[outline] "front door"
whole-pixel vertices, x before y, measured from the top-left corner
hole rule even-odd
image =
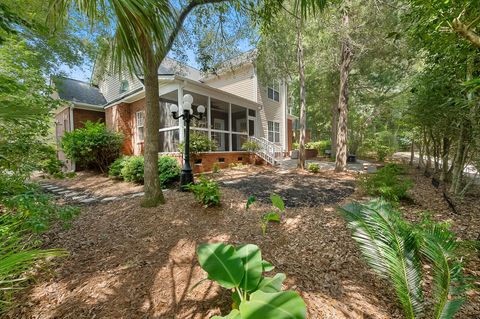
[[[256,118],[254,117],[249,116],[248,119],[248,135],[251,136],[256,136]]]

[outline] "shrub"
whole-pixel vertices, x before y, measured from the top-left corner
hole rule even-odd
[[[212,172],[215,173],[219,173],[220,171],[220,165],[218,163],[214,163],[212,167]]]
[[[144,156],[132,156],[126,158],[123,166],[121,170],[121,175],[125,181],[139,183],[143,183],[144,179]]]
[[[41,171],[54,177],[59,176],[64,177],[62,170],[65,166],[62,161],[58,160],[55,148],[52,146],[47,146],[42,148],[44,153],[43,157],[39,164]]]
[[[454,235],[445,224],[437,224],[429,222],[418,225],[408,223],[402,218],[400,213],[394,210],[388,202],[376,199],[365,204],[353,203],[339,209],[352,232],[352,237],[359,245],[361,251],[370,267],[380,275],[390,281],[404,310],[405,317],[410,319],[419,318],[453,318],[464,301],[464,293],[466,289],[465,280],[462,274],[462,266],[461,259],[457,257],[458,243]],[[428,264],[428,275],[433,277],[430,295],[434,305],[433,314],[425,316],[424,309],[425,303],[423,298],[422,283],[424,264]]]
[[[159,177],[161,185],[165,187],[174,182],[178,180],[180,175],[180,168],[176,159],[171,157],[163,156],[158,158],[158,167]]]
[[[192,191],[195,197],[200,203],[204,205],[204,207],[216,206],[220,205],[220,194],[219,187],[218,183],[212,180],[209,180],[201,176],[197,184],[190,184],[186,186],[187,189]]]
[[[121,179],[123,178],[121,172],[128,158],[126,157],[121,157],[117,159],[110,165],[108,174],[109,176],[114,178]]]
[[[62,140],[62,147],[65,153],[66,157],[74,161],[80,165],[93,168],[105,173],[110,165],[119,155],[121,146],[123,141],[123,136],[121,133],[109,131],[103,123],[86,121],[84,128],[77,129],[71,132],[66,132]]]
[[[378,161],[383,161],[394,153],[396,148],[394,139],[392,134],[387,131],[376,133],[373,138],[367,138],[358,149],[358,154],[365,156],[371,156],[375,157]]]
[[[260,149],[260,145],[257,142],[253,141],[248,141],[242,144],[242,149],[246,151],[253,152],[255,152],[259,150]]]
[[[200,245],[197,249],[198,261],[203,270],[207,272],[209,280],[214,280],[222,287],[233,291],[232,296],[232,311],[225,317],[215,316],[211,319],[230,318],[254,318],[277,319],[304,319],[306,315],[306,305],[302,298],[294,291],[282,291],[282,285],[286,277],[284,273],[278,273],[272,277],[265,277],[263,273],[273,270],[274,266],[268,262],[262,259],[261,252],[258,246],[251,244],[247,244],[236,247],[222,243],[208,243]]]
[[[374,174],[362,175],[359,180],[359,187],[366,193],[373,196],[381,196],[386,199],[393,202],[397,202],[402,199],[407,198],[407,191],[413,186],[413,182],[410,179],[400,176],[403,172],[403,168],[396,164],[387,164],[387,165]]]
[[[203,152],[215,151],[217,148],[216,141],[209,139],[207,135],[197,131],[190,131],[190,153],[195,154]],[[185,145],[184,142],[178,144],[179,153],[180,151],[183,155]]]
[[[320,166],[316,163],[309,163],[307,167],[307,170],[313,173],[318,173],[320,170]]]
[[[317,150],[319,155],[324,155],[326,150],[331,150],[331,141],[329,140],[319,140],[321,141],[317,141],[306,143],[306,148],[309,149],[315,149]]]

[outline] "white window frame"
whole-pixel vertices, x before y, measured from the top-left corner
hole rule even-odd
[[[267,98],[273,101],[279,102],[280,100],[280,82],[275,80],[271,85],[268,85],[267,90]],[[270,97],[270,90],[272,93],[272,97]]]
[[[139,111],[135,113],[136,134],[137,140],[138,142],[142,142],[144,141],[145,129],[145,112],[143,111]],[[142,128],[142,138],[140,138],[140,128]]]
[[[120,83],[119,92],[120,94],[123,93],[127,92],[129,89],[129,81],[127,80],[122,80]]]
[[[268,121],[267,127],[268,131],[268,140],[271,142],[276,143],[280,143],[280,122],[272,121]]]

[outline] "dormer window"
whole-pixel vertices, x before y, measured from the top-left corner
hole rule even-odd
[[[272,81],[274,82],[270,85],[269,85],[267,90],[268,92],[268,98],[275,101],[279,102],[279,82],[277,81]]]
[[[120,88],[119,93],[123,93],[128,91],[129,87],[129,82],[126,80],[122,80],[120,84]]]

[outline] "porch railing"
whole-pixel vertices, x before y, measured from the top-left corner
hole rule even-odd
[[[254,142],[259,145],[259,149],[255,153],[264,160],[268,163],[272,165],[276,165],[279,160],[283,158],[283,151],[281,147],[272,142],[271,142],[264,138],[258,138],[253,136],[249,136],[249,140]]]

